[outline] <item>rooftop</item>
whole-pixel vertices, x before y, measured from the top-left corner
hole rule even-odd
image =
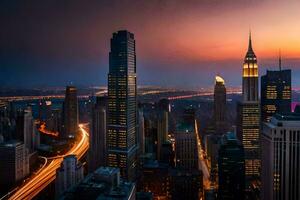
[[[225,84],[225,83],[224,79],[220,76],[217,75],[215,78],[215,82],[218,83],[220,83]]]
[[[195,128],[193,123],[189,123],[183,122],[181,123],[179,123],[176,127],[176,131],[179,132],[187,132],[185,133],[195,132]]]

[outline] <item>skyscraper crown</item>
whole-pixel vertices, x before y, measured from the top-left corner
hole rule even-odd
[[[256,56],[253,50],[252,46],[251,31],[249,34],[249,39],[248,50],[245,57],[245,60],[251,60],[256,59]]]

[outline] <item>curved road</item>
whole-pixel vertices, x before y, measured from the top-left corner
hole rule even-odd
[[[47,166],[45,167],[41,170],[30,180],[22,186],[9,198],[10,200],[25,199],[31,199],[33,198],[53,181],[55,180],[56,175],[56,171],[60,166],[61,162],[63,161],[63,157],[59,157],[55,158],[50,161],[48,160]],[[71,154],[75,154],[79,160],[86,153],[89,147],[89,135],[87,131],[86,132],[87,127],[86,124],[80,124],[79,127],[81,131],[80,138],[80,139],[64,156],[70,155]]]

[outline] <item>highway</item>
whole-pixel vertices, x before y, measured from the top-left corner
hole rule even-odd
[[[25,199],[31,199],[33,198],[53,181],[55,180],[56,175],[56,171],[60,166],[60,165],[63,160],[63,156],[59,156],[51,159],[47,158],[47,165],[40,170],[37,174],[27,181],[26,182],[25,184],[18,188],[18,190],[9,198],[10,200]],[[87,151],[89,147],[89,135],[87,131],[87,125],[85,124],[81,124],[79,125],[80,131],[80,135],[79,139],[76,143],[64,156],[71,155],[69,154],[74,154],[76,155],[78,159],[82,158]]]

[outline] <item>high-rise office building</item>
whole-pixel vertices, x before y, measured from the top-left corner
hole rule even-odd
[[[249,38],[248,50],[245,57],[243,67],[243,75],[242,73],[243,79],[242,79],[243,84],[242,88],[243,98],[243,102],[257,102],[258,100],[258,71],[257,58],[253,50],[252,45],[251,35],[250,33]]]
[[[139,107],[138,112],[138,136],[139,152],[140,154],[144,154],[145,152],[145,122],[144,118],[143,109],[142,107]]]
[[[109,54],[108,94],[108,111],[107,134],[107,138],[108,154],[107,158],[108,166],[120,168],[121,176],[127,180],[134,180],[136,172],[137,136],[137,91],[136,68],[136,64],[135,41],[134,36],[135,35],[125,30],[114,33],[111,42],[111,50]]]
[[[83,170],[83,165],[79,162],[78,161],[75,155],[69,155],[67,156],[66,156],[61,164],[60,168],[58,168],[56,172],[55,187],[56,199],[60,196],[67,190],[74,186],[84,178]]]
[[[175,135],[174,133],[175,139],[175,147],[176,163],[176,167],[180,169],[188,170],[192,171],[193,170],[198,170],[198,150],[196,134],[195,127],[195,123],[191,124],[187,123],[181,123],[177,126]]]
[[[92,172],[94,171],[101,166],[105,166],[106,164],[106,155],[107,151],[106,144],[106,132],[107,106],[107,98],[106,96],[104,97],[97,97],[95,106],[94,107],[92,112],[92,116],[91,131],[90,138],[89,159],[89,171]]]
[[[248,50],[245,57],[243,67],[243,79],[242,98],[242,102],[239,102],[237,108],[237,134],[239,139],[242,143],[244,147],[245,157],[246,190],[249,187],[250,181],[259,177],[260,173],[260,135],[259,137],[260,129],[260,111],[258,97],[258,70],[257,59],[252,47],[251,34],[249,37],[249,43]]]
[[[262,182],[261,199],[264,200],[296,200],[300,199],[300,175],[299,171],[300,167],[300,114],[291,114],[286,115],[276,114],[270,119],[270,122],[263,123],[262,134],[262,173],[261,178]]]
[[[13,138],[13,130],[12,132],[13,126],[13,119],[10,114],[10,105],[8,102],[0,100],[0,135],[1,139],[6,140],[14,139]]]
[[[19,112],[17,117],[16,124],[16,139],[21,141],[24,142],[25,147],[29,150],[29,153],[32,153],[34,150],[36,142],[35,142],[37,138],[35,138],[37,133],[35,129],[36,129],[33,118],[32,113],[32,109],[29,107]]]
[[[61,130],[61,110],[59,109],[52,109],[51,112],[50,116],[46,123],[46,127],[48,131],[49,130],[53,132],[59,132],[60,134]]]
[[[215,77],[214,96],[214,114],[215,132],[218,134],[222,134],[227,131],[226,130],[226,91],[225,82],[223,78],[219,76],[217,76]]]
[[[49,99],[44,98],[39,101],[39,107],[38,111],[39,119],[41,122],[46,122],[46,124],[51,115],[51,111],[52,103],[50,99]]]
[[[253,184],[256,184],[256,181],[259,180],[261,163],[260,140],[260,113],[258,97],[258,70],[257,59],[252,48],[251,35],[249,38],[249,44],[248,51],[244,60],[243,69],[243,94],[242,101],[238,103],[237,118],[237,132],[238,136],[244,147],[245,159],[245,189],[247,193],[252,192],[252,188]]]
[[[6,141],[8,142],[1,143],[0,146],[0,186],[1,188],[9,186],[11,186],[22,179],[29,174],[29,161],[28,150],[25,146],[23,142],[19,141]]]
[[[240,199],[244,199],[245,181],[245,168],[244,151],[243,147],[239,142],[236,137],[233,133],[228,133],[223,136],[222,143],[219,150],[218,163],[218,174],[219,182],[218,195],[218,199],[229,199],[233,200]]]
[[[65,97],[65,101],[63,107],[64,107],[63,116],[64,125],[63,126],[63,133],[62,137],[65,138],[74,138],[78,130],[78,106],[77,91],[76,87],[72,86],[67,86],[66,89]]]
[[[271,71],[267,70],[266,75],[261,77],[261,118],[263,122],[268,122],[272,116],[276,113],[287,113],[291,112],[291,70],[281,70],[281,58],[279,61],[279,71]]]
[[[167,142],[169,127],[169,123],[168,125],[169,119],[169,100],[167,99],[162,99],[158,102],[157,107],[157,159],[160,160],[161,160],[161,153],[162,145]]]

